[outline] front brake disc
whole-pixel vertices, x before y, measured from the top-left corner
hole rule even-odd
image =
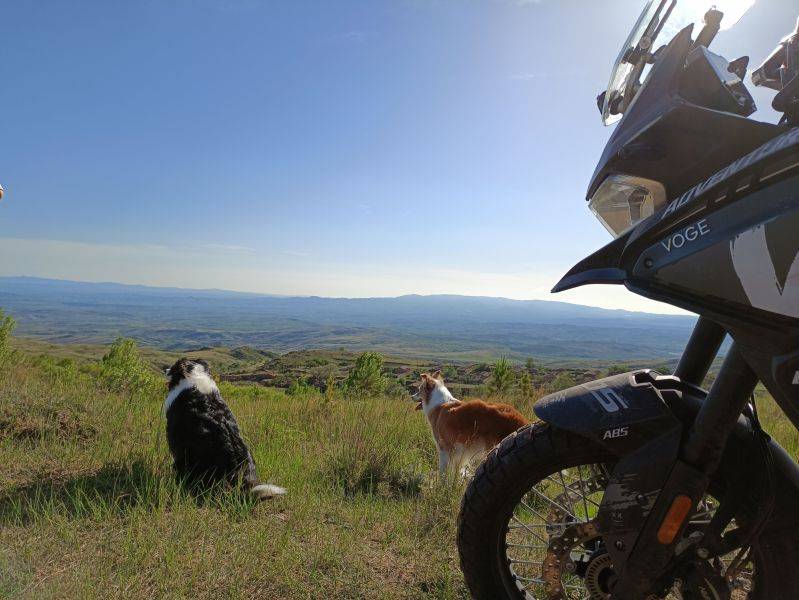
[[[574,548],[598,537],[598,529],[593,521],[577,523],[566,527],[561,536],[551,536],[542,569],[542,577],[549,600],[566,600],[567,598],[562,581],[562,572],[572,573],[576,572],[576,566],[571,557],[571,553]]]

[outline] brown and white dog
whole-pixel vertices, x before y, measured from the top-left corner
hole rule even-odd
[[[442,477],[450,467],[465,476],[469,464],[476,458],[481,458],[504,438],[530,422],[511,406],[499,403],[488,403],[481,400],[462,402],[454,398],[444,384],[439,370],[432,374],[424,373],[417,393],[412,397],[418,403],[415,410],[423,410],[431,427],[434,440],[439,453],[439,473]]]

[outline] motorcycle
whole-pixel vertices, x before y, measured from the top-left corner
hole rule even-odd
[[[761,428],[755,401],[755,385],[762,383],[795,428],[799,429],[799,26],[752,75],[754,84],[778,91],[772,106],[783,115],[778,124],[753,121],[756,105],[744,82],[749,58],[729,61],[709,49],[718,32],[741,17],[754,0],[719,0],[706,4],[689,0],[650,0],[617,59],[608,88],[597,100],[605,124],[617,122],[588,189],[589,207],[615,239],[571,269],[555,287],[554,292],[589,284],[621,284],[634,293],[699,314],[698,321],[673,375],[645,369],[608,377],[543,397],[534,408],[539,421],[508,437],[486,457],[464,493],[458,524],[458,549],[467,586],[475,598],[629,600],[663,598],[796,600],[799,596],[799,465]],[[701,388],[727,336],[732,340],[709,390]]]

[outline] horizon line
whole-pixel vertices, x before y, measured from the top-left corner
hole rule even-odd
[[[50,282],[55,282],[96,285],[114,285],[124,287],[141,288],[161,290],[176,290],[186,292],[218,292],[263,297],[280,298],[340,300],[368,300],[395,299],[416,297],[423,298],[440,298],[444,297],[482,299],[501,300],[518,303],[535,302],[551,304],[560,304],[611,312],[662,316],[667,317],[679,317],[692,316],[678,314],[653,312],[620,308],[609,308],[594,306],[561,300],[545,300],[537,298],[518,299],[501,296],[472,295],[468,294],[424,294],[412,293],[397,295],[375,296],[327,296],[314,294],[304,295],[244,291],[220,288],[188,288],[177,286],[168,286],[117,282],[104,280],[100,281],[95,280],[68,279],[23,275],[0,275],[0,280],[23,279]]]

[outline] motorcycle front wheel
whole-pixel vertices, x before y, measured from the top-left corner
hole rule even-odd
[[[458,546],[462,571],[472,596],[479,600],[605,600],[610,597],[615,577],[612,562],[593,523],[616,458],[601,446],[585,438],[543,423],[525,426],[507,438],[489,454],[472,479],[463,498],[458,524]],[[725,597],[735,600],[763,597],[764,584],[758,581],[757,555],[747,548],[709,562],[707,566],[729,581],[731,590]],[[708,522],[717,505],[714,498],[708,494],[691,519],[690,530]],[[682,590],[678,580],[671,590],[655,598],[681,599],[693,597],[690,590]]]

